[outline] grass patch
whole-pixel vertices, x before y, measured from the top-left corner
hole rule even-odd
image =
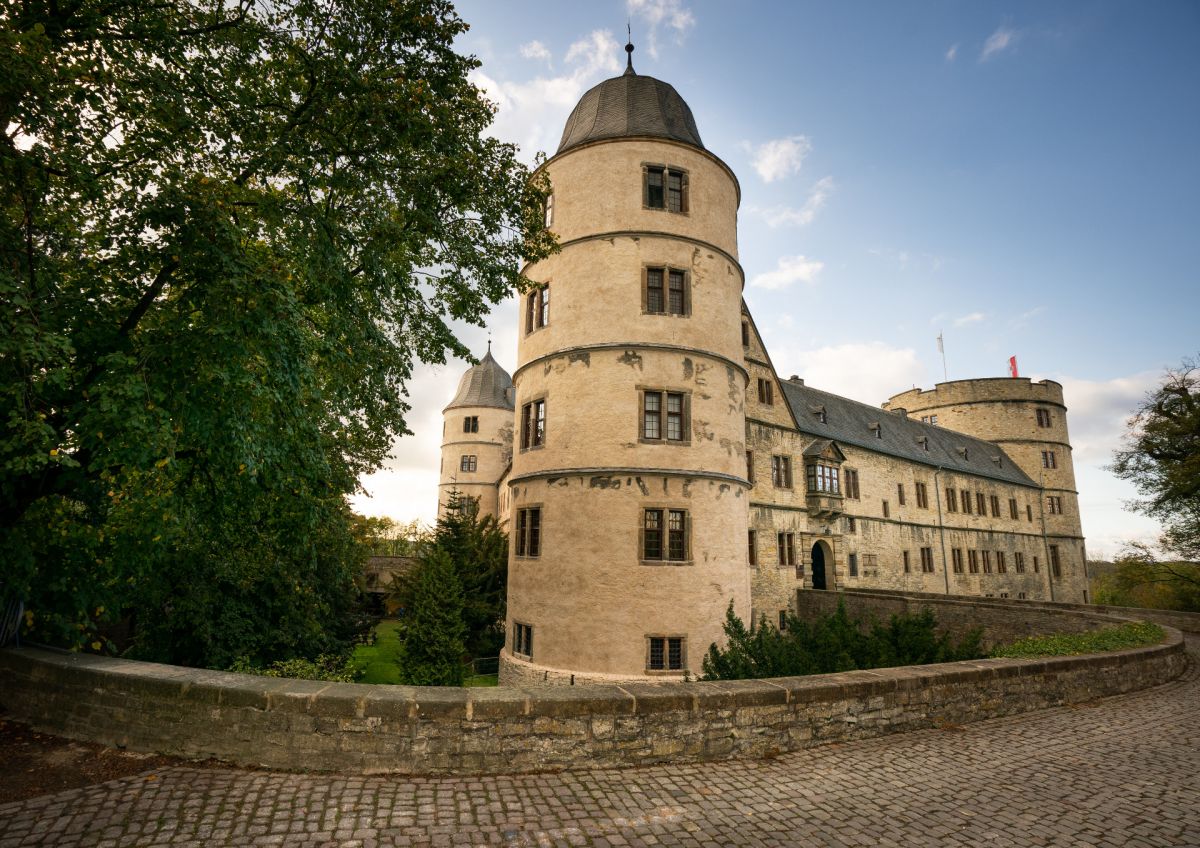
[[[1009,644],[996,647],[990,655],[994,657],[1017,658],[1035,658],[1053,656],[1076,655],[1135,648],[1160,643],[1165,637],[1165,633],[1158,625],[1146,622],[1131,622],[1102,630],[1082,633],[1064,634],[1025,638]]]
[[[469,675],[465,677],[462,685],[465,687],[494,687],[498,685],[498,676],[495,674],[485,674],[483,675]]]
[[[401,650],[398,636],[399,622],[394,620],[383,620],[375,628],[376,639],[373,644],[357,646],[349,664],[354,673],[356,682],[367,683],[400,684]]]

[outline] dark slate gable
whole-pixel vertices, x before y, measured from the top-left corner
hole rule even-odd
[[[787,380],[778,381],[802,433],[923,464],[1025,486],[1037,485],[995,444]],[[824,410],[826,423],[821,422],[818,410]],[[922,446],[922,439],[928,439],[928,452]],[[876,436],[877,429],[882,429],[882,439]]]

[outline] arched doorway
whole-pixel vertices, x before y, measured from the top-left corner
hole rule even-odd
[[[812,589],[827,590],[826,569],[826,564],[828,547],[824,542],[818,541],[813,546],[811,553],[811,569]]]

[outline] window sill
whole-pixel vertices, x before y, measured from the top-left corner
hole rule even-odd
[[[654,669],[646,668],[644,674],[651,676],[678,675],[685,674],[690,674],[690,670],[686,668],[672,669]]]
[[[686,447],[691,445],[690,439],[685,440],[657,439],[641,437],[637,440],[642,444],[653,445],[664,445]]]
[[[690,311],[682,313],[679,313],[664,311],[659,312],[643,309],[641,313],[644,316],[678,318],[690,318],[691,314]]]
[[[544,443],[527,447],[523,447],[519,449],[519,453],[525,453],[531,451],[539,450],[544,448]]]
[[[694,566],[695,562],[691,559],[685,560],[654,560],[640,559],[639,565],[646,566],[687,567]]]

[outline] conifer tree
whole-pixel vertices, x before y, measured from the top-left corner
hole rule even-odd
[[[405,612],[400,633],[403,662],[401,674],[404,682],[413,685],[433,685],[458,686],[462,684],[466,629],[463,623],[463,592],[449,554],[436,546],[430,546],[423,553],[409,580],[410,605]]]

